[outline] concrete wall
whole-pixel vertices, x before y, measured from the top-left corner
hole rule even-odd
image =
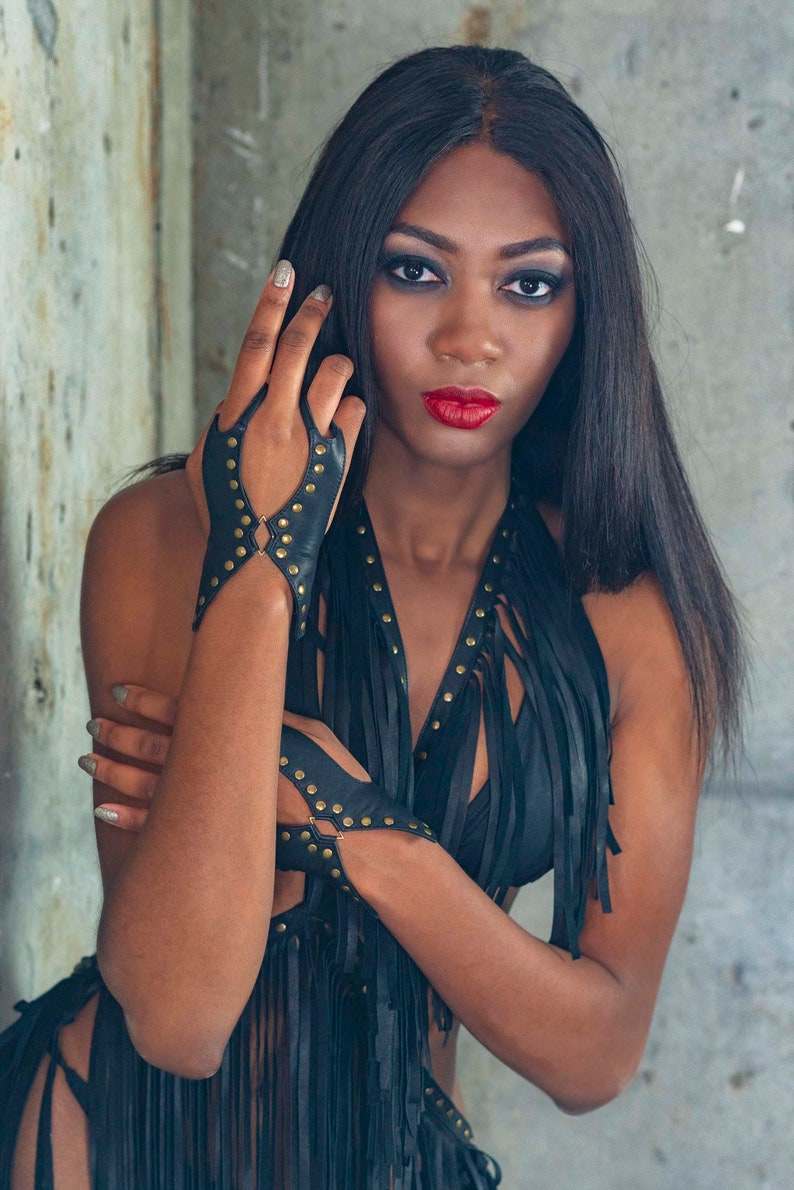
[[[167,447],[190,444],[192,433],[190,274],[190,164],[187,13],[185,3],[172,4],[165,30],[143,0],[69,4],[60,11],[48,0],[0,8],[0,284],[4,319],[0,337],[0,541],[0,904],[0,1020],[8,1020],[13,999],[41,991],[93,947],[99,892],[89,785],[74,763],[90,742],[84,728],[88,712],[79,646],[78,605],[83,546],[92,518],[123,471]]]

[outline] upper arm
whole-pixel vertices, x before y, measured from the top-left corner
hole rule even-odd
[[[584,602],[618,695],[613,717],[611,773],[615,804],[610,809],[610,820],[622,852],[608,860],[612,914],[604,914],[596,901],[590,901],[580,942],[582,953],[606,967],[621,985],[625,1025],[635,1031],[640,1051],[648,1030],[666,956],[684,897],[691,863],[697,800],[704,770],[695,735],[690,687],[677,632],[660,586],[650,575],[643,575],[621,594],[587,596]]]
[[[113,684],[131,682],[178,697],[190,647],[193,600],[198,586],[202,547],[201,532],[183,472],[176,472],[141,482],[113,497],[100,511],[89,534],[84,563],[81,602],[81,637],[91,714],[139,726],[152,726],[119,705],[110,693]],[[136,837],[97,821],[96,832],[103,886],[107,892]],[[132,802],[117,791],[94,781],[94,804]],[[95,751],[106,751],[97,743]]]

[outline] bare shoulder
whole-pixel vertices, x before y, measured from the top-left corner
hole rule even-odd
[[[620,592],[594,592],[583,596],[582,603],[602,653],[609,681],[613,722],[631,712],[643,701],[661,702],[674,698],[688,714],[689,706],[688,679],[679,637],[670,608],[660,583],[651,572],[644,572]],[[538,504],[538,510],[557,544],[562,545],[563,525],[560,509],[547,504]]]
[[[81,603],[81,625],[85,663],[93,707],[112,670],[112,682],[134,682],[165,691],[180,683],[190,644],[192,615],[203,553],[203,536],[184,471],[177,471],[143,480],[113,496],[98,513],[90,532],[86,548]]]

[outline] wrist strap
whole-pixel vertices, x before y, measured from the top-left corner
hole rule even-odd
[[[299,640],[305,632],[307,612],[316,571],[317,558],[344,472],[346,453],[343,435],[332,422],[329,439],[320,434],[304,396],[300,398],[300,410],[308,438],[309,454],[304,478],[288,502],[269,519],[256,513],[247,495],[241,476],[241,456],[244,436],[251,419],[268,393],[264,384],[231,428],[220,431],[217,412],[208,430],[202,455],[202,476],[210,518],[210,527],[192,629],[197,631],[206,609],[226,582],[254,555],[266,554],[286,578],[291,587],[294,603],[294,637]],[[262,523],[270,534],[268,543],[261,549],[254,536]]]

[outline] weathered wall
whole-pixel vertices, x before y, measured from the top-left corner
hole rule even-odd
[[[93,947],[98,900],[98,880],[88,782],[74,763],[89,742],[84,727],[88,712],[79,647],[78,605],[83,546],[92,517],[125,470],[165,448],[191,442],[190,197],[188,26],[185,3],[172,4],[165,31],[157,25],[150,2],[73,3],[59,10],[48,0],[0,8],[0,285],[4,318],[0,336],[0,591],[0,904],[0,1022],[9,1019],[12,999],[42,990]]]
[[[748,720],[748,758],[737,790],[703,801],[691,887],[664,980],[653,1030],[639,1078],[618,1102],[588,1117],[570,1119],[469,1039],[462,1044],[462,1085],[480,1144],[502,1161],[507,1190],[555,1186],[563,1190],[715,1190],[794,1185],[794,1148],[786,1118],[792,1098],[794,940],[786,841],[794,834],[793,639],[789,609],[792,589],[791,428],[792,355],[790,318],[794,253],[790,210],[794,10],[780,0],[760,4],[710,0],[696,6],[650,0],[500,0],[477,6],[449,0],[274,0],[266,8],[235,0],[230,10],[197,0],[197,141],[196,361],[198,404],[204,417],[224,393],[244,327],[322,138],[372,76],[395,57],[425,45],[474,40],[520,48],[559,75],[609,138],[624,172],[638,230],[658,275],[662,300],[655,337],[680,440],[699,499],[752,633],[755,707]],[[544,934],[548,885],[523,892],[515,914],[525,927]]]

